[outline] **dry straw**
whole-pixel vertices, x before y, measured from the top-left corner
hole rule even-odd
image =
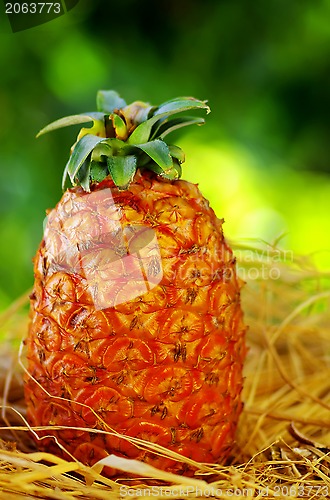
[[[245,369],[244,409],[230,460],[227,466],[195,463],[153,444],[135,440],[136,444],[196,466],[195,478],[187,478],[163,472],[141,463],[110,456],[104,463],[117,469],[122,479],[112,480],[100,475],[104,462],[90,468],[74,460],[66,461],[50,454],[38,452],[30,436],[34,430],[26,423],[22,384],[24,363],[19,354],[21,341],[27,330],[27,297],[21,298],[0,315],[1,342],[0,369],[1,415],[0,444],[0,485],[1,499],[83,499],[162,498],[181,499],[214,497],[227,499],[236,498],[330,498],[330,273],[317,271],[306,258],[295,258],[291,252],[281,251],[275,246],[251,242],[233,245],[237,256],[240,275],[246,282],[242,295],[249,330],[247,339],[249,348]],[[133,472],[139,480],[128,479]]]

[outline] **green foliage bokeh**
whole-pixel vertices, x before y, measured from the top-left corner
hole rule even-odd
[[[189,95],[208,100],[212,110],[206,125],[175,136],[176,142],[185,149],[187,158],[183,177],[198,183],[218,215],[226,220],[226,233],[229,238],[259,237],[271,241],[286,233],[282,244],[298,253],[319,252],[318,260],[322,266],[329,263],[329,229],[330,168],[328,149],[328,127],[330,75],[330,2],[326,0],[256,0],[252,2],[237,0],[132,1],[110,2],[81,0],[73,9],[57,20],[14,34],[4,14],[1,18],[0,76],[1,143],[0,194],[0,308],[33,285],[32,257],[42,236],[42,224],[46,208],[54,206],[61,195],[61,175],[77,131],[65,128],[35,141],[35,135],[40,128],[59,117],[94,109],[97,88],[116,89],[128,102],[139,99],[158,104],[177,95]]]

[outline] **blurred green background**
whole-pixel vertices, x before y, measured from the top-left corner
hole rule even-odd
[[[197,182],[219,216],[225,218],[226,236],[231,239],[260,238],[272,242],[285,233],[280,245],[297,253],[314,254],[319,266],[330,266],[330,200],[329,125],[330,96],[330,0],[202,0],[132,1],[80,0],[77,6],[60,18],[25,31],[12,33],[6,14],[1,15],[0,76],[1,143],[0,198],[0,309],[33,285],[32,257],[42,236],[42,224],[46,208],[54,206],[61,195],[60,187],[62,172],[77,131],[72,128],[58,131],[36,140],[35,135],[44,125],[62,116],[95,109],[96,89],[116,89],[127,101],[144,100],[157,104],[181,94],[208,100],[212,110],[204,127],[191,129],[172,138],[187,152],[183,177]]]

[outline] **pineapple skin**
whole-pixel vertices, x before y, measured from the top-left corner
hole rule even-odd
[[[111,307],[95,307],[95,289],[89,287],[85,275],[73,261],[78,254],[71,255],[67,248],[77,246],[77,232],[82,241],[97,240],[100,247],[92,252],[99,257],[109,242],[101,240],[99,228],[106,223],[111,224],[113,205],[105,195],[94,206],[90,196],[78,186],[66,191],[55,208],[49,212],[45,233],[34,260],[35,283],[31,299],[31,322],[26,340],[27,368],[30,375],[25,374],[25,392],[28,420],[32,426],[48,426],[48,430],[38,431],[38,447],[62,456],[71,455],[89,466],[109,454],[142,460],[157,467],[183,474],[190,474],[194,468],[137,447],[115,433],[153,442],[199,462],[224,463],[232,449],[238,419],[242,409],[243,363],[246,353],[243,315],[240,303],[241,282],[236,275],[234,257],[223,236],[221,223],[196,185],[183,180],[163,181],[153,173],[138,171],[128,190],[119,190],[109,178],[92,186],[92,193],[111,192],[123,232],[135,231],[136,227],[151,228],[156,234],[161,257],[162,275],[161,281],[144,294],[124,302],[125,288],[134,289],[135,281],[112,281],[106,269],[102,276],[101,294],[111,293],[111,297],[122,295]],[[149,258],[147,269],[150,274],[160,272]],[[49,426],[72,426],[80,429],[49,429]],[[87,432],[86,428],[116,433]],[[120,255],[120,245],[112,242],[113,247]],[[88,248],[83,258],[89,259]],[[79,206],[79,215],[72,208]]]

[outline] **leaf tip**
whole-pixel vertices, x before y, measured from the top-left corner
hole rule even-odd
[[[203,101],[205,107],[206,113],[207,115],[211,113],[211,109],[209,105],[208,104],[208,100],[204,100],[206,101]]]
[[[35,137],[35,138],[39,138],[40,136],[44,135],[45,131],[44,133],[44,129],[40,129],[42,130],[39,130]]]

